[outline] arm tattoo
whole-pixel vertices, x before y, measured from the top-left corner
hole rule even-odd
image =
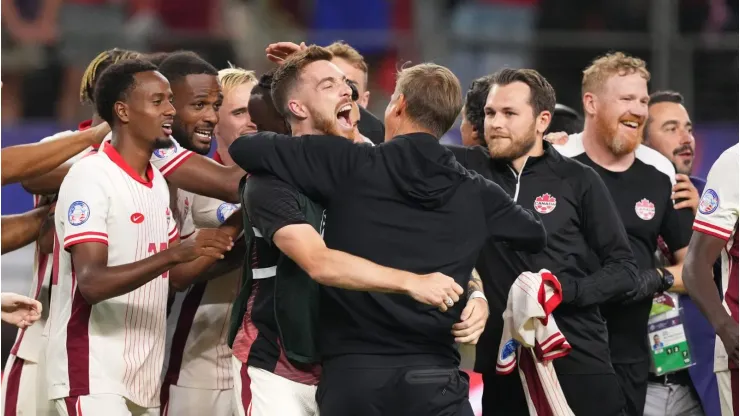
[[[477,271],[474,269],[471,275],[471,277],[468,283],[467,296],[470,297],[474,291],[478,291],[483,292],[483,286],[482,281]]]

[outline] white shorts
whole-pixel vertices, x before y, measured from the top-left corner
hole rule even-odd
[[[739,387],[738,378],[738,369],[730,370],[718,372],[715,373],[718,385],[720,403],[721,413],[722,416],[740,416],[738,413],[738,391]]]
[[[191,388],[172,385],[169,388],[169,399],[162,411],[162,416],[195,415],[227,416],[234,414],[235,410],[234,402],[234,394],[232,389],[224,390],[215,390]]]
[[[133,403],[124,397],[116,394],[94,394],[92,395],[74,397],[70,397],[54,400],[55,405],[59,415],[64,416],[103,415],[101,416],[160,416],[160,407],[150,408],[144,408]]]
[[[276,415],[293,416],[318,416],[319,412],[316,397],[317,386],[306,385],[294,382],[265,370],[249,366],[247,371],[251,382],[251,416],[272,416]]]
[[[251,389],[250,391],[251,382],[247,373],[247,368],[246,364],[242,363],[239,359],[232,355],[232,372],[234,384],[233,393],[233,402],[235,406],[234,416],[244,416],[251,415]]]
[[[2,397],[0,407],[0,415],[11,415],[56,416],[56,411],[53,403],[48,399],[45,372],[45,367],[43,359],[45,355],[42,350],[40,363],[35,363],[21,359],[12,354],[9,357],[4,370],[4,379],[2,383]]]

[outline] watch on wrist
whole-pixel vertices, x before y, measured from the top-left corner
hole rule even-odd
[[[673,285],[675,281],[675,279],[671,272],[664,268],[660,268],[661,273],[664,286],[664,291],[670,289]]]

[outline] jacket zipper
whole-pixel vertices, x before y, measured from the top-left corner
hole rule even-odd
[[[508,166],[515,177],[517,181],[516,184],[514,199],[515,202],[518,202],[518,196],[520,188],[520,182],[521,176],[526,166],[526,162],[528,161],[528,156],[526,160],[525,158],[525,162],[522,167],[521,171],[517,173],[510,165]]]

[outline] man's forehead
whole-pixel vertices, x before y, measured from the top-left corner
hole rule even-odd
[[[520,103],[524,104],[529,102],[530,89],[528,85],[522,82],[517,81],[506,85],[495,84],[491,86],[486,103],[488,105],[493,105],[499,102],[514,103]]]
[[[135,84],[132,92],[137,93],[150,94],[168,91],[170,86],[168,80],[163,75],[156,71],[147,71],[134,74]]]
[[[656,119],[661,118],[681,119],[690,120],[690,118],[686,109],[681,103],[661,102],[651,105],[649,108],[649,116]]]
[[[186,88],[190,90],[202,92],[209,91],[221,91],[221,88],[217,76],[208,74],[192,74],[181,78],[179,81],[175,82],[175,86]]]
[[[325,78],[332,77],[337,79],[341,79],[345,77],[345,74],[340,70],[338,66],[331,62],[323,60],[313,62],[306,66],[302,72],[303,79],[307,81],[317,82]]]
[[[647,84],[647,80],[638,73],[636,72],[629,74],[616,74],[612,75],[607,78],[603,87],[607,91],[618,94],[627,93],[639,93],[647,96],[648,92]]]

